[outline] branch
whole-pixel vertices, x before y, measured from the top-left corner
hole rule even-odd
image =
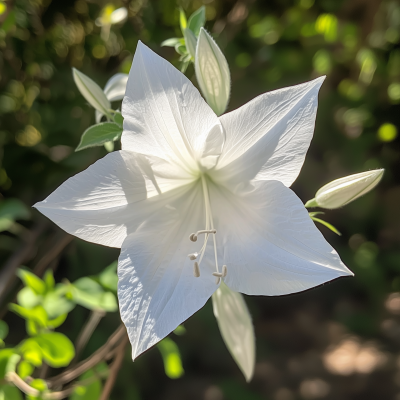
[[[115,383],[117,376],[122,364],[123,358],[125,353],[125,349],[128,342],[128,337],[126,333],[121,342],[118,346],[116,350],[116,354],[115,359],[111,366],[109,376],[106,382],[101,396],[99,400],[108,400]]]
[[[6,376],[6,379],[8,382],[13,384],[23,392],[26,394],[36,397],[38,397],[40,393],[39,390],[36,389],[32,387],[21,378],[14,372],[8,372]]]
[[[71,381],[76,378],[89,369],[93,367],[102,361],[108,354],[111,349],[118,344],[121,339],[126,335],[125,325],[121,324],[108,340],[105,344],[89,357],[78,364],[74,367],[54,377],[47,380],[49,387],[56,387],[64,384]]]
[[[79,335],[76,342],[75,349],[76,349],[75,356],[70,365],[73,366],[77,361],[81,353],[94,331],[100,321],[106,314],[103,310],[95,310],[91,312],[90,317],[83,329]]]

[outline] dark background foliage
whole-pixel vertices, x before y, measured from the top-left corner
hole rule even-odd
[[[188,15],[204,3],[207,13],[206,28],[213,34],[228,60],[232,77],[232,96],[228,110],[235,109],[259,94],[326,74],[327,78],[321,90],[315,135],[302,171],[293,189],[303,201],[309,200],[320,186],[336,178],[374,168],[386,168],[383,180],[374,191],[342,209],[327,212],[325,217],[343,233],[340,237],[319,225],[323,233],[355,275],[299,294],[281,297],[246,297],[254,321],[257,344],[257,361],[254,379],[248,385],[222,342],[210,303],[185,323],[186,335],[172,335],[181,352],[185,376],[173,381],[165,375],[159,351],[154,347],[132,364],[128,350],[111,399],[293,400],[298,399],[400,399],[400,144],[397,132],[400,121],[400,2],[392,0],[238,0],[157,0],[114,1],[115,7],[125,6],[130,12],[124,25],[113,26],[107,42],[102,39],[95,21],[107,3],[103,1],[65,0],[18,0],[7,2],[0,19],[0,202],[16,197],[29,206],[44,198],[67,178],[81,171],[107,152],[101,147],[74,153],[83,131],[94,122],[94,112],[79,93],[72,79],[71,68],[76,67],[102,86],[115,72],[128,72],[138,39],[178,66],[178,56],[172,48],[159,47],[163,39],[180,36],[177,6],[182,6]],[[47,256],[58,282],[98,273],[118,257],[118,251],[69,238],[32,208],[30,219],[20,221],[14,232],[0,232],[0,256],[1,316],[10,326],[8,345],[17,345],[25,336],[24,321],[7,311],[7,303],[13,299],[19,284],[14,267],[23,262],[41,276]],[[88,356],[105,341],[119,323],[118,312],[104,317],[83,354]],[[88,316],[86,309],[76,307],[60,330],[74,341]],[[191,65],[186,74],[195,82],[194,71]]]

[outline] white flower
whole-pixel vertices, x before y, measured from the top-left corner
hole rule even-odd
[[[256,295],[280,295],[298,292],[351,273],[314,225],[302,203],[289,188],[299,173],[313,133],[318,93],[323,78],[261,95],[242,107],[218,118],[188,79],[170,64],[139,42],[132,66],[123,103],[124,129],[122,137],[122,150],[111,153],[63,184],[45,200],[34,206],[68,232],[90,242],[121,248],[118,267],[120,311],[132,344],[133,359],[162,339],[205,304],[218,287],[221,279],[234,291]]]
[[[306,207],[320,207],[328,209],[333,209],[341,207],[351,202],[367,193],[375,187],[380,181],[384,173],[384,169],[378,169],[376,170],[368,171],[344,177],[333,181],[325,185],[317,191],[315,198],[306,203]]]

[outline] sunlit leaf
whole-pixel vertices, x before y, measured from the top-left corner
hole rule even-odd
[[[55,282],[53,272],[52,270],[47,270],[44,275],[43,280],[46,286],[47,291],[49,291],[53,289],[55,285]]]
[[[204,25],[206,21],[205,6],[202,6],[192,14],[189,19],[187,23],[187,27],[193,32],[196,37],[200,34],[200,30]]]
[[[28,362],[24,360],[23,360],[18,364],[17,371],[19,376],[23,379],[27,378],[26,377],[31,375],[34,370],[34,366]]]
[[[20,353],[21,353],[24,359],[33,365],[37,367],[41,366],[42,365],[43,353],[41,348],[37,342],[34,338],[29,338],[22,342],[18,349]]]
[[[34,321],[40,325],[41,326],[45,327],[47,323],[48,319],[47,314],[43,307],[44,306],[39,305],[34,307],[30,309],[11,303],[10,305],[9,303],[9,309],[21,317],[25,319],[29,319]]]
[[[183,34],[184,31],[187,27],[187,21],[185,13],[183,9],[181,7],[179,10],[180,15],[179,17],[180,27]]]
[[[15,354],[15,350],[13,349],[1,349],[0,352],[0,380],[3,379],[4,379],[6,371],[6,367],[8,363],[9,358],[14,354]]]
[[[81,305],[89,309],[93,310],[116,311],[118,307],[114,293],[104,291],[100,284],[99,284],[92,279],[85,277],[75,282],[72,286],[72,300]]]
[[[33,290],[35,294],[40,295],[44,294],[46,291],[46,286],[43,280],[33,273],[25,269],[18,269],[17,274],[24,284],[29,287]]]
[[[105,143],[119,139],[122,133],[122,127],[112,122],[105,122],[94,125],[90,127],[82,134],[80,143],[76,149],[78,151],[91,147],[104,145]]]
[[[70,340],[64,335],[55,331],[50,333],[44,333],[39,335],[31,340],[35,340],[40,347],[43,354],[43,358],[50,366],[55,367],[60,367],[68,365],[73,358],[75,354],[74,346]]]
[[[75,307],[75,303],[67,299],[62,293],[57,293],[56,291],[47,294],[44,298],[42,304],[44,308],[48,315],[49,319],[53,319],[68,313]]]
[[[165,338],[157,344],[157,346],[161,353],[163,360],[165,372],[168,377],[172,379],[176,379],[181,377],[184,373],[184,369],[183,369],[180,355],[178,345],[177,347],[176,343],[169,338]]]
[[[183,325],[179,325],[173,332],[177,335],[182,335],[186,333],[186,329]]]
[[[161,46],[171,47],[175,47],[177,45],[184,45],[185,41],[183,38],[169,38],[161,43]]]

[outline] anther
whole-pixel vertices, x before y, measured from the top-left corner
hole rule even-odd
[[[192,233],[189,237],[189,238],[192,242],[196,242],[199,234],[216,234],[216,230],[214,229],[212,230],[202,230],[195,232],[197,233]]]
[[[222,270],[222,277],[226,277],[227,275],[227,266],[225,265],[223,265]]]
[[[218,272],[214,272],[213,274],[212,272],[212,275],[219,278],[223,277],[223,274]]]
[[[193,271],[194,277],[200,277],[200,273],[199,264],[196,262],[194,262],[194,267]]]
[[[198,257],[198,253],[193,253],[188,255],[189,259],[193,261],[194,260]]]
[[[220,283],[221,279],[220,277],[217,277],[215,283],[218,285]]]

